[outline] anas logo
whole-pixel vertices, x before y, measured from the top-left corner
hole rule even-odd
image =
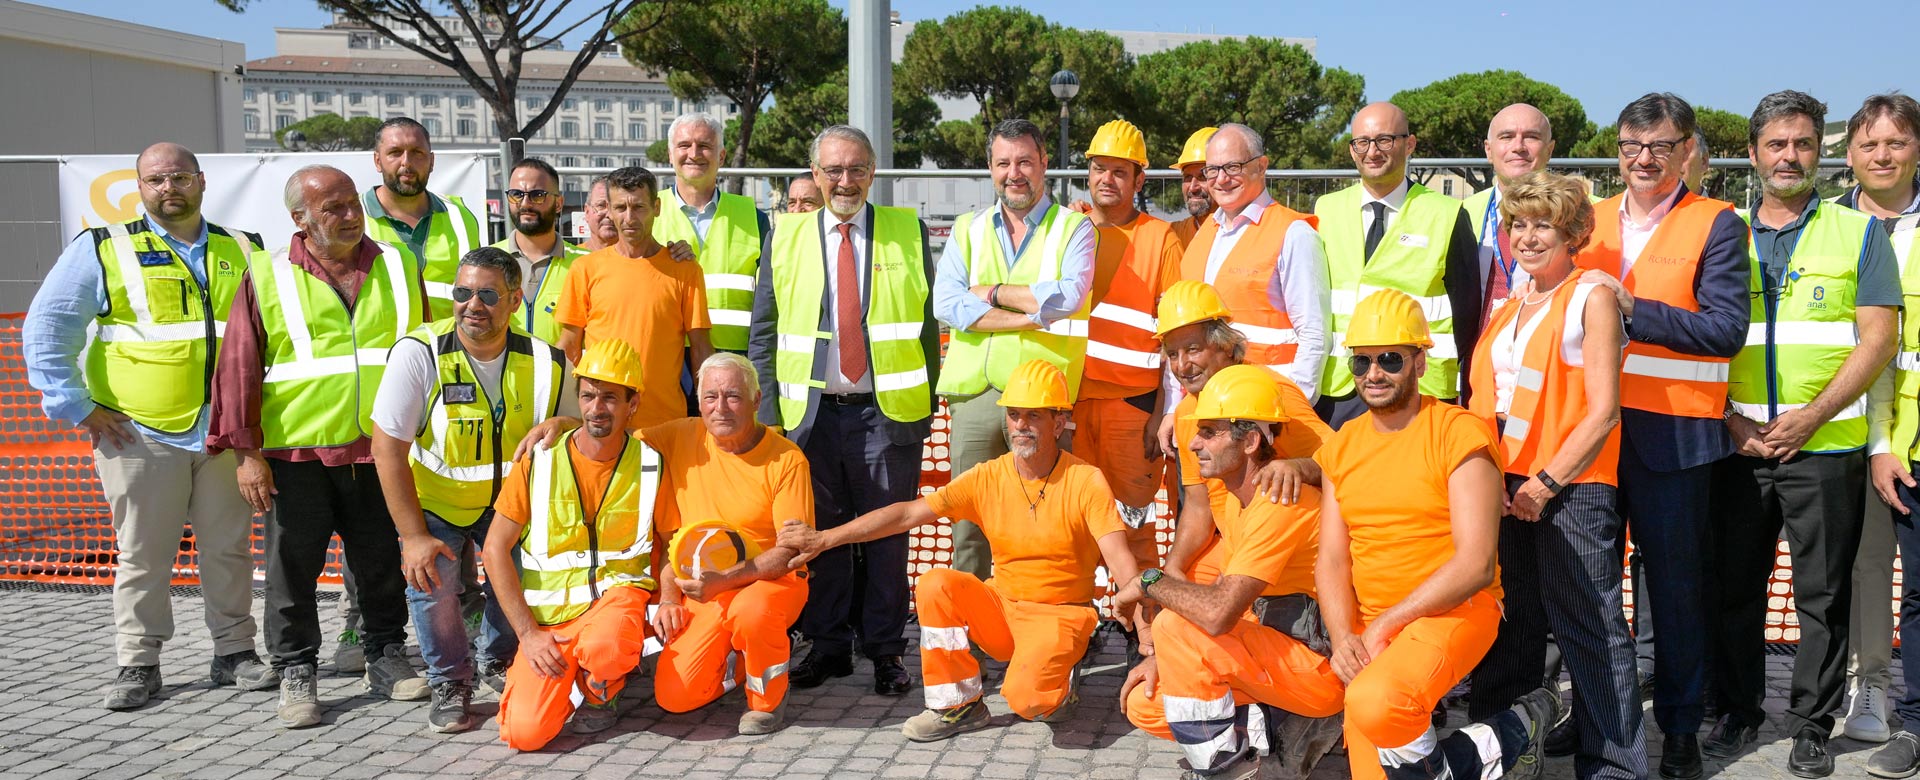
[[[1824,286],[1816,286],[1813,291],[1812,298],[1815,301],[1823,301],[1825,294]]]
[[[218,262],[218,271],[224,275],[233,273],[230,261],[223,259]]]

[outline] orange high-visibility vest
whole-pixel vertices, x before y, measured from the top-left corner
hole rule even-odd
[[[1212,284],[1233,316],[1232,327],[1246,335],[1248,341],[1247,362],[1278,369],[1294,362],[1297,349],[1297,339],[1288,312],[1275,308],[1269,295],[1269,287],[1287,232],[1295,221],[1304,221],[1317,228],[1317,217],[1301,214],[1276,203],[1267,206],[1260,222],[1248,226],[1221,266]],[[1185,250],[1182,266],[1183,278],[1204,281],[1210,252],[1219,232],[1219,223],[1209,218]]]
[[[1131,240],[1106,286],[1092,290],[1094,303],[1089,316],[1084,378],[1150,391],[1159,386],[1162,358],[1155,333],[1158,295],[1172,280],[1161,279],[1161,262],[1166,242],[1173,240],[1168,222],[1142,214],[1134,222]]]
[[[1628,341],[1623,364],[1621,386],[1621,406],[1681,417],[1720,418],[1725,414],[1730,358],[1686,354],[1638,341]],[[1693,289],[1702,252],[1718,214],[1732,209],[1732,203],[1700,197],[1689,191],[1663,219],[1622,283],[1633,296],[1657,301],[1688,311],[1700,311]],[[1575,259],[1577,266],[1619,275],[1622,259],[1619,211],[1624,193],[1595,204],[1596,222],[1591,242]]]
[[[1470,379],[1470,410],[1501,430],[1502,468],[1508,475],[1531,476],[1546,468],[1588,411],[1584,367],[1566,364],[1561,349],[1570,304],[1578,281],[1570,279],[1555,292],[1547,309],[1534,316],[1542,317],[1522,351],[1521,362],[1504,428],[1496,424],[1497,390],[1491,351],[1497,334],[1513,325],[1522,306],[1508,299],[1499,300],[1475,349]],[[1612,428],[1600,453],[1585,471],[1573,479],[1560,478],[1566,484],[1593,482],[1618,486],[1619,426]]]

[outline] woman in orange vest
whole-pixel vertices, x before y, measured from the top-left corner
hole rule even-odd
[[[1496,425],[1509,499],[1498,542],[1507,615],[1493,646],[1474,671],[1474,711],[1501,710],[1540,685],[1549,630],[1559,643],[1574,685],[1575,716],[1581,737],[1576,755],[1578,777],[1644,777],[1647,773],[1633,645],[1622,612],[1620,548],[1625,527],[1617,511],[1620,373],[1626,336],[1617,298],[1578,278],[1573,257],[1593,235],[1594,212],[1580,183],[1563,176],[1538,171],[1517,181],[1499,205],[1517,261],[1533,279],[1514,296],[1497,303],[1477,345],[1470,379],[1472,412]]]

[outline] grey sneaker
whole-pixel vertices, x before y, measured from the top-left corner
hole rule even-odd
[[[1539,777],[1544,766],[1544,752],[1548,733],[1561,716],[1561,700],[1558,689],[1538,688],[1522,697],[1515,706],[1528,720],[1528,740],[1524,751],[1504,777],[1520,780],[1529,780]]]
[[[367,665],[363,684],[368,692],[398,701],[417,701],[429,698],[431,692],[427,683],[412,666],[401,645],[390,645],[383,649],[380,655]]]
[[[1222,761],[1218,765],[1205,770],[1187,768],[1181,776],[1182,780],[1252,780],[1258,776],[1261,768],[1261,757],[1250,745]],[[1182,764],[1187,764],[1183,759]]]
[[[738,724],[738,733],[743,736],[766,735],[779,730],[785,726],[784,712],[786,701],[784,697],[772,712],[762,712],[749,709],[742,714]]]
[[[342,631],[338,638],[334,659],[336,672],[343,675],[361,675],[366,669],[366,660],[361,637],[358,631],[348,629]]]
[[[217,686],[236,685],[245,691],[262,691],[277,688],[280,682],[279,674],[263,662],[253,650],[247,650],[214,658],[210,664],[209,675],[212,682]]]
[[[1885,778],[1906,778],[1920,772],[1920,737],[1916,737],[1913,733],[1904,730],[1895,733],[1884,747],[1875,752],[1867,761],[1867,771],[1874,776]]]
[[[991,714],[982,700],[976,700],[967,704],[943,710],[927,710],[908,719],[902,726],[902,733],[908,740],[916,742],[932,742],[948,739],[961,734],[985,728],[991,724]]]
[[[510,661],[499,659],[488,658],[482,660],[475,670],[479,681],[496,694],[504,694],[505,678]]]
[[[593,734],[606,731],[613,727],[619,717],[618,708],[619,696],[615,695],[611,700],[601,704],[591,704],[583,703],[575,712],[571,721],[571,731],[576,734]]]
[[[158,666],[120,666],[115,681],[107,688],[103,705],[110,710],[132,710],[146,705],[154,694],[158,693],[162,685]]]
[[[473,690],[471,684],[450,680],[433,687],[431,691],[431,703],[427,719],[431,730],[440,733],[455,733],[471,730],[475,725],[471,705]]]
[[[285,668],[281,675],[277,718],[283,726],[290,729],[314,726],[321,722],[321,709],[317,698],[316,683],[317,669],[312,664],[299,664]]]

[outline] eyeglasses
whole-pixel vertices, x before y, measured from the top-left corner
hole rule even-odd
[[[1618,141],[1617,145],[1620,156],[1624,159],[1638,158],[1643,150],[1651,152],[1654,159],[1667,159],[1685,139],[1676,139],[1663,141],[1643,142],[1627,140]]]
[[[1366,153],[1373,149],[1377,149],[1383,153],[1393,151],[1399,141],[1411,137],[1411,133],[1383,135],[1369,138],[1355,138],[1350,141],[1350,146],[1355,152]]]
[[[1211,180],[1223,175],[1230,177],[1239,177],[1249,164],[1262,158],[1257,156],[1242,161],[1217,165],[1204,166],[1200,172],[1201,179]]]
[[[457,303],[465,303],[476,296],[478,296],[482,304],[489,307],[498,305],[502,294],[496,290],[489,288],[475,289],[457,286],[452,289],[452,298]]]
[[[516,202],[544,203],[554,193],[541,189],[529,190],[509,189],[504,192],[509,200]]]
[[[858,181],[873,175],[873,167],[866,165],[855,165],[841,166],[837,165],[831,168],[819,168],[820,175],[827,177],[827,181],[839,181],[843,179],[850,181]]]
[[[151,189],[158,190],[169,184],[175,189],[186,189],[192,186],[197,180],[201,173],[197,172],[178,172],[170,174],[159,174],[151,175],[141,178],[141,182]]]
[[[1348,359],[1348,369],[1355,378],[1365,376],[1376,363],[1386,374],[1398,374],[1406,367],[1408,356],[1399,352],[1383,352],[1374,357],[1358,354],[1351,355]]]

